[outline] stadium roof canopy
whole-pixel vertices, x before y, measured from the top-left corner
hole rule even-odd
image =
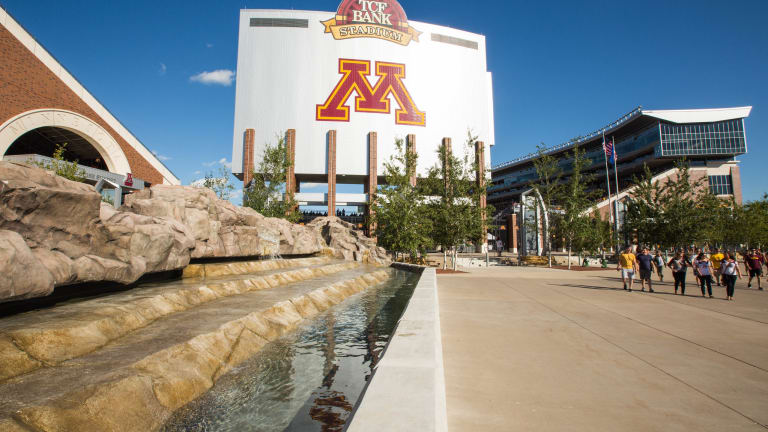
[[[746,118],[751,114],[752,106],[738,107],[706,109],[656,110],[648,110],[638,107],[611,123],[593,132],[556,146],[551,147],[545,150],[545,154],[553,154],[567,150],[577,145],[583,144],[598,139],[602,139],[603,134],[610,135],[617,133],[621,129],[625,129],[631,124],[639,126],[643,128],[659,120],[680,124],[708,123]],[[493,171],[509,168],[534,159],[540,154],[536,152],[502,163],[493,167]]]

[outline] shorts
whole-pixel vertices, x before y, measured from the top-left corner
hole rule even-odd
[[[632,269],[621,269],[622,280],[623,279],[633,279],[635,274],[635,271]]]
[[[649,280],[651,279],[652,271],[650,270],[639,269],[639,276],[640,280]]]
[[[762,275],[762,269],[750,269],[749,272],[750,277],[761,277]]]

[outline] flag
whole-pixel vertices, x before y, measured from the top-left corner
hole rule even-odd
[[[608,157],[611,163],[615,165],[615,160],[616,162],[617,157],[614,145],[613,140],[608,141],[604,140],[603,145],[606,156]]]

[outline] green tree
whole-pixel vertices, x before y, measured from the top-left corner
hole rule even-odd
[[[591,161],[585,157],[585,153],[579,146],[575,146],[571,152],[572,168],[559,193],[557,201],[561,211],[554,214],[555,230],[565,241],[568,252],[568,266],[571,267],[571,257],[573,251],[584,252],[593,248],[595,244],[600,244],[605,240],[600,236],[601,230],[597,229],[596,218],[589,214],[589,210],[596,196],[587,190],[591,178],[583,172],[589,165]]]
[[[71,161],[67,161],[64,156],[66,149],[67,143],[57,145],[50,162],[33,162],[33,164],[48,171],[52,171],[57,175],[73,181],[82,182],[85,180],[85,171],[78,166],[78,160]]]
[[[219,167],[218,173],[210,172],[206,174],[202,184],[202,186],[213,190],[219,199],[226,200],[231,199],[235,188],[229,178],[230,172],[223,167]]]
[[[380,185],[373,205],[371,223],[375,225],[375,231],[379,245],[392,252],[396,260],[398,254],[403,253],[415,259],[419,254],[423,254],[433,244],[430,235],[432,224],[423,197],[415,186],[411,184],[411,178],[415,171],[418,155],[406,150],[402,139],[396,139],[396,153],[384,164],[386,181],[386,185]]]
[[[301,219],[297,204],[292,193],[285,193],[288,171],[292,163],[287,154],[285,141],[282,136],[278,136],[276,145],[267,144],[262,158],[253,174],[253,180],[244,190],[243,206],[252,208],[265,216],[270,217],[284,218],[292,222],[297,222]]]
[[[534,201],[538,204],[540,214],[546,213],[550,222],[556,217],[555,213],[554,202],[562,187],[561,183],[563,174],[558,159],[547,153],[547,149],[543,142],[536,147],[538,156],[533,162],[537,175],[537,179],[531,183],[531,187],[542,200],[537,199]],[[548,258],[549,268],[552,264],[552,232],[551,225],[542,224],[543,228],[543,237],[545,240],[545,247]]]
[[[487,182],[483,178],[478,186],[476,180],[479,167],[474,159],[470,160],[477,138],[469,132],[463,158],[456,157],[443,143],[438,148],[438,163],[429,169],[427,177],[420,183],[421,195],[432,197],[427,205],[433,225],[431,236],[437,244],[441,246],[444,252],[452,249],[454,256],[454,267],[457,246],[466,242],[485,242],[483,235],[493,210],[490,206],[484,209],[480,204],[481,196],[487,189]]]
[[[653,181],[653,175],[648,167],[644,165],[644,174],[639,179],[636,175],[633,179],[634,184],[636,185],[631,198],[627,203],[627,208],[624,220],[624,229],[626,237],[637,236],[639,244],[651,244],[659,239],[660,231],[663,227],[663,222],[661,204],[662,191],[659,183]]]

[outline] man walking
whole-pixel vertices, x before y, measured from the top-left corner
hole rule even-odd
[[[714,271],[714,276],[717,283],[717,286],[721,286],[721,270],[720,272],[721,263],[724,258],[724,254],[719,251],[719,249],[715,248],[709,258],[712,264]]]
[[[757,279],[758,290],[762,290],[761,284],[762,268],[765,262],[765,259],[762,254],[758,253],[756,249],[752,248],[751,252],[745,255],[744,259],[744,263],[749,273],[748,288],[751,288],[751,284],[754,277]]]
[[[627,246],[621,254],[620,254],[616,270],[621,271],[621,275],[624,286],[624,290],[632,291],[632,286],[634,277],[637,267],[637,261],[635,255],[631,251],[631,247]]]
[[[653,293],[651,277],[653,273],[653,256],[649,253],[649,249],[646,247],[643,248],[641,253],[637,255],[637,264],[639,268],[639,273],[641,284],[641,291],[645,291],[645,283],[647,280],[649,292]]]
[[[498,257],[500,257],[502,256],[503,248],[503,242],[501,239],[497,239],[496,244],[497,251]]]

